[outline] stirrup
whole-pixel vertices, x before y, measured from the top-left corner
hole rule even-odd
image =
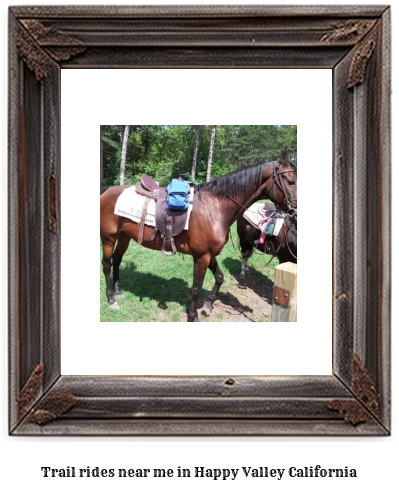
[[[171,243],[166,246],[171,246],[172,250],[171,252],[167,252],[165,249],[165,244],[167,239],[165,236],[164,241],[161,250],[162,254],[163,254],[166,256],[170,257],[175,255],[177,251],[175,246],[174,239],[172,238],[169,240],[170,242]]]

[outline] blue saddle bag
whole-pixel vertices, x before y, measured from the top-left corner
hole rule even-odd
[[[189,182],[176,179],[173,179],[167,188],[167,208],[173,210],[186,210],[189,206],[189,196],[190,198]]]

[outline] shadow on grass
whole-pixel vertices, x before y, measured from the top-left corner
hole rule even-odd
[[[121,269],[120,278],[122,292],[127,291],[135,296],[142,302],[149,299],[156,301],[159,308],[164,310],[168,309],[167,303],[174,302],[179,304],[188,310],[191,299],[191,288],[185,280],[181,278],[175,277],[167,279],[152,273],[145,273],[137,271],[133,263],[132,263]]]
[[[239,287],[240,288],[253,290],[258,296],[264,299],[267,303],[272,304],[273,300],[273,296],[274,282],[266,275],[253,267],[252,266],[250,275],[243,279],[240,278],[241,266],[241,261],[237,259],[227,258],[223,260],[223,265],[229,272],[232,275],[237,279]]]
[[[128,292],[135,297],[142,303],[149,301],[155,301],[158,308],[164,311],[168,310],[171,303],[179,304],[187,315],[192,297],[192,277],[187,281],[187,271],[182,273],[182,277],[165,278],[161,276],[162,272],[158,275],[156,273],[139,271],[134,262],[127,261],[121,269],[120,278],[122,292]],[[240,279],[241,262],[237,259],[226,258],[221,261],[223,269],[237,280],[239,288],[251,290],[268,303],[272,304],[273,288],[273,282],[264,274],[258,270],[252,268],[250,278]],[[218,295],[217,299],[233,314],[246,316],[253,312],[252,306],[243,304],[234,294],[225,283]],[[205,314],[203,310],[203,304],[211,289],[205,288],[202,292],[198,305],[199,314]],[[178,270],[173,274],[180,274]]]

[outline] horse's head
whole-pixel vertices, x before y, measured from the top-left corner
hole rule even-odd
[[[265,197],[270,199],[284,211],[292,215],[296,215],[297,201],[297,176],[296,167],[290,160],[290,152],[287,146],[285,147],[282,152],[279,160],[265,165],[263,170],[264,188]]]

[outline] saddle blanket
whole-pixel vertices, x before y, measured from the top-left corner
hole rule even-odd
[[[281,216],[273,217],[275,211],[265,211],[263,204],[258,203],[254,203],[243,213],[244,217],[251,225],[257,229],[262,231],[262,238],[260,244],[263,244],[264,239],[263,235],[270,235],[277,236],[279,233],[284,222],[284,220]]]
[[[260,229],[259,224],[260,221],[264,219],[264,213],[260,212],[263,210],[263,204],[257,203],[255,203],[249,207],[243,214],[245,219],[254,227],[258,229]]]
[[[140,223],[143,208],[146,197],[143,195],[137,192],[135,186],[131,186],[122,192],[117,201],[115,207],[114,214],[127,218],[136,223]],[[155,200],[150,199],[147,207],[147,211],[145,219],[145,224],[155,228],[156,225],[155,220]],[[186,224],[184,229],[188,230],[190,215],[192,210],[193,192],[195,191],[190,189],[190,202],[187,214]]]

